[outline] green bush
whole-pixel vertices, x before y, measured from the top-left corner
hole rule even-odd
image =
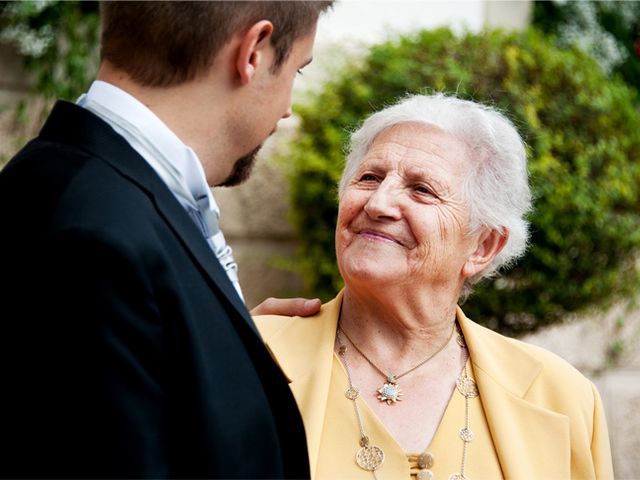
[[[292,165],[291,188],[292,219],[300,241],[299,264],[306,281],[307,293],[330,299],[342,285],[334,257],[334,230],[337,211],[336,185],[343,165],[344,147],[348,134],[369,114],[389,104],[406,93],[442,91],[498,107],[515,122],[529,147],[531,180],[535,198],[535,210],[530,217],[533,240],[526,256],[500,278],[481,283],[465,305],[465,311],[474,319],[506,334],[520,334],[560,320],[568,313],[635,294],[640,285],[637,264],[640,247],[640,118],[633,106],[636,93],[621,81],[607,79],[591,57],[577,50],[561,50],[536,30],[510,34],[498,31],[457,36],[446,28],[404,37],[375,46],[362,61],[353,61],[297,110],[302,120],[298,136],[292,143],[286,162]]]
[[[544,32],[555,36],[559,46],[572,44],[581,49],[590,53],[605,71],[619,75],[628,83],[640,91],[640,2],[607,2],[592,0],[585,0],[569,2],[558,0],[550,1],[534,1],[532,24]]]

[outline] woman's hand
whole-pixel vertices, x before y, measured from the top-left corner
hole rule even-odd
[[[292,298],[288,299],[281,299],[270,297],[265,300],[250,311],[252,316],[261,315],[301,316],[304,317],[314,315],[320,310],[321,302],[319,299]]]

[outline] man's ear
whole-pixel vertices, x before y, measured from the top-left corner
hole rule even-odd
[[[251,80],[260,63],[264,60],[265,48],[269,46],[271,37],[273,30],[273,26],[271,22],[267,20],[263,20],[256,23],[243,35],[242,40],[238,49],[236,59],[236,68],[242,85],[248,84]]]
[[[463,268],[463,274],[466,279],[481,271],[497,256],[504,247],[508,241],[509,233],[507,229],[503,227],[501,232],[500,230],[485,228],[478,238],[477,248],[468,259]]]

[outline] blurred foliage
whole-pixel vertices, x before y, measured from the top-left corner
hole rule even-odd
[[[591,56],[578,49],[561,49],[537,30],[509,34],[497,31],[457,36],[446,28],[399,38],[373,47],[364,59],[352,61],[297,109],[302,121],[286,160],[290,167],[292,219],[300,241],[299,264],[306,282],[307,293],[331,299],[342,285],[334,255],[334,231],[337,213],[336,187],[343,165],[344,147],[349,133],[369,114],[399,99],[405,92],[420,93],[440,91],[496,106],[514,120],[530,149],[530,178],[536,201],[532,222],[532,243],[526,256],[501,277],[480,284],[465,305],[465,312],[477,321],[506,334],[521,334],[561,320],[566,314],[637,293],[640,283],[637,265],[640,248],[640,118],[633,106],[637,93],[622,81],[607,78]]]
[[[33,78],[32,91],[48,99],[60,99],[74,100],[86,90],[97,69],[99,53],[99,22],[98,3],[89,1],[54,1],[50,0],[34,1],[0,1],[0,42],[14,46],[23,59],[26,70]]]
[[[606,72],[620,75],[628,83],[640,91],[640,1],[595,1],[591,0],[573,1],[556,1],[535,1],[532,24],[548,34],[552,34],[557,38],[559,46],[573,45],[586,51],[593,55]]]

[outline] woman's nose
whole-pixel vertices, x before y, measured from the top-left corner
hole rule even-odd
[[[401,194],[391,180],[387,178],[380,183],[377,189],[372,192],[364,207],[365,212],[372,218],[379,219],[387,218],[388,219],[399,219],[401,215],[398,201]]]

